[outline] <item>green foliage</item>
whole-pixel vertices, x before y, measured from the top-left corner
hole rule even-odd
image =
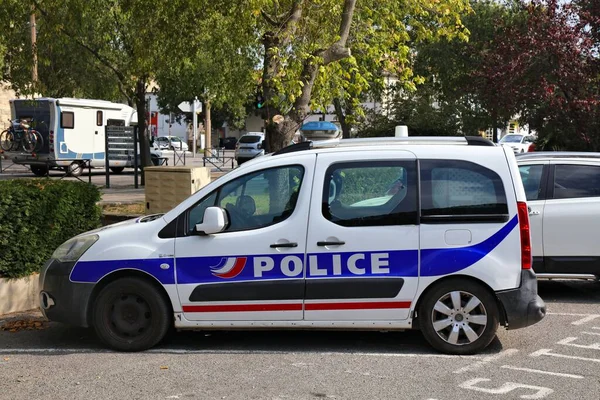
[[[100,198],[99,190],[94,186],[79,182],[40,180],[0,180],[0,276],[15,278],[25,276],[38,270],[60,244],[72,237],[86,231],[96,228],[100,225],[100,210],[96,203]]]

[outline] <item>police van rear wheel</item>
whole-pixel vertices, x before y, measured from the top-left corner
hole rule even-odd
[[[499,324],[499,312],[497,303],[492,295],[484,288],[475,282],[454,280],[442,283],[427,293],[427,297],[421,304],[419,310],[419,322],[426,340],[436,349],[444,353],[453,354],[474,354],[486,348],[494,338]]]
[[[170,311],[166,302],[158,291],[147,281],[135,278],[122,278],[111,283],[101,291],[95,301],[93,319],[95,331],[99,338],[108,346],[119,351],[141,351],[152,347],[159,343],[165,336],[171,324]]]

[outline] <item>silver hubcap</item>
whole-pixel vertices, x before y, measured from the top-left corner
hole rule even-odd
[[[483,333],[487,324],[488,319],[486,310],[483,304],[477,297],[470,293],[462,291],[454,291],[444,295],[436,302],[431,316],[433,327],[436,332],[444,341],[453,345],[466,345],[475,342]]]

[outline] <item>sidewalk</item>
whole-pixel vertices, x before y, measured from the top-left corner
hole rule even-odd
[[[145,203],[145,192],[143,187],[136,189],[132,185],[127,187],[105,188],[100,188],[101,192],[101,199],[98,204],[102,205],[113,204],[128,204]],[[216,172],[214,170],[211,174],[211,181],[213,181],[226,173],[223,172]]]

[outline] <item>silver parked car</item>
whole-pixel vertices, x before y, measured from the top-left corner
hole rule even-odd
[[[259,155],[264,155],[263,142],[265,138],[265,134],[261,132],[249,132],[241,136],[236,145],[235,152],[235,158],[239,166],[244,162],[249,160]]]

